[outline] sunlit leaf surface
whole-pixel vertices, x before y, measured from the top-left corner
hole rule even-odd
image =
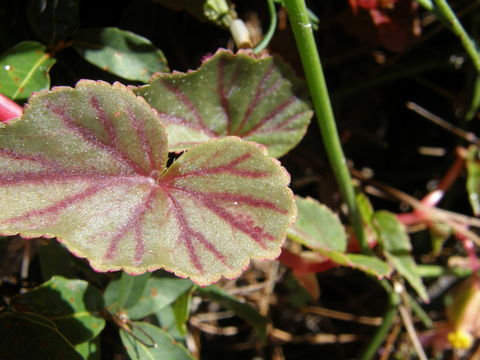
[[[273,259],[279,254],[287,228],[294,219],[296,210],[292,193],[288,187],[289,177],[277,160],[267,157],[264,147],[233,137],[213,140],[191,148],[166,170],[167,148],[166,134],[156,113],[144,101],[122,85],[88,81],[81,81],[75,89],[65,87],[33,96],[22,118],[14,121],[0,130],[0,232],[7,234],[21,233],[24,237],[41,236],[54,236],[64,241],[70,251],[89,260],[92,266],[99,271],[124,270],[134,275],[162,267],[203,285],[216,281],[222,276],[230,278],[238,276],[252,258]]]

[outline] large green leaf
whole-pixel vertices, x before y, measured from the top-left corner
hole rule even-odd
[[[405,228],[398,220],[394,214],[386,211],[376,211],[373,217],[373,222],[375,226],[382,244],[386,258],[390,261],[399,274],[407,280],[424,301],[428,301],[428,295],[420,277],[417,271],[416,264],[411,254],[411,243]]]
[[[164,360],[170,359],[175,360],[194,360],[194,359],[185,348],[166,332],[156,326],[143,322],[132,322],[132,332],[135,337],[122,329],[120,331],[120,336],[123,344],[128,354],[132,360],[143,360],[147,359]]]
[[[158,49],[147,39],[131,32],[115,28],[92,28],[79,30],[74,39],[74,47],[86,60],[104,70],[126,79],[147,82],[154,72],[168,71],[167,61],[163,53]]]
[[[159,113],[160,117],[166,126],[171,151],[181,151],[212,138],[234,135],[266,145],[271,156],[278,157],[286,153],[302,139],[312,115],[306,96],[306,90],[303,83],[295,77],[291,69],[278,58],[265,56],[255,57],[245,52],[240,52],[236,55],[226,50],[221,50],[205,61],[198,70],[186,73],[160,74],[153,79],[150,84],[139,88],[135,91],[147,100]]]
[[[48,325],[48,320],[36,314],[11,313],[0,313],[0,358],[3,360],[25,360],[38,359],[61,360],[82,360],[82,356],[78,353],[61,333],[53,327]]]
[[[103,298],[99,291],[85,281],[81,280],[69,280],[59,276],[55,276],[47,282],[27,293],[18,295],[11,300],[11,306],[19,311],[31,312],[43,315],[53,321],[61,333],[73,344],[78,344],[92,339],[100,333],[105,324],[105,320],[100,316],[100,312],[103,308]]]
[[[25,41],[0,55],[0,92],[10,98],[17,101],[24,101],[30,96],[32,92],[49,88],[50,84],[49,70],[56,61],[45,52],[46,47],[39,43],[31,41]]]
[[[186,152],[166,170],[167,144],[165,132],[156,113],[140,98],[120,84],[111,85],[101,82],[81,81],[75,89],[64,87],[32,97],[23,117],[10,123],[0,130],[0,233],[28,236],[57,236],[76,255],[87,258],[97,271],[124,270],[131,274],[139,274],[162,267],[206,286],[222,277],[233,278],[239,275],[252,258],[272,259],[278,256],[288,227],[295,218],[296,209],[292,193],[288,187],[289,177],[277,160],[267,157],[264,148],[236,137],[228,137],[199,145]]]

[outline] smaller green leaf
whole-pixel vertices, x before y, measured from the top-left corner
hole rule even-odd
[[[100,338],[96,337],[95,339],[79,344],[75,346],[75,350],[82,356],[84,360],[101,360],[100,342]]]
[[[143,322],[132,322],[131,325],[133,336],[121,328],[120,332],[120,336],[123,344],[128,354],[132,360],[139,360],[152,359],[165,360],[169,359],[176,360],[192,360],[194,359],[185,348],[174,339],[165,331],[153,325]]]
[[[49,320],[35,314],[29,314],[9,312],[0,314],[0,359],[5,360],[25,360],[38,359],[61,360],[80,360],[83,358],[79,354],[59,331],[53,327],[49,326]]]
[[[29,98],[32,92],[50,88],[50,83],[49,70],[56,60],[52,58],[46,52],[46,47],[38,42],[28,41],[24,41],[0,55],[0,93],[16,101],[24,101]]]
[[[267,322],[266,318],[258,313],[258,311],[249,305],[241,302],[237,299],[229,294],[219,287],[215,285],[211,285],[203,288],[199,287],[197,290],[201,296],[205,297],[218,302],[249,323],[258,333],[262,341],[266,341],[266,328]]]
[[[476,217],[480,215],[480,162],[478,157],[479,155],[479,149],[475,146],[471,146],[468,153],[467,158],[466,164],[467,172],[467,183],[466,183],[470,204]]]
[[[412,247],[405,228],[398,220],[394,214],[386,211],[377,211],[374,215],[374,223],[386,257],[392,264],[399,274],[405,278],[424,301],[428,301],[428,296],[425,288],[422,282],[421,278],[417,272],[416,264],[411,254]]]
[[[298,215],[296,223],[288,229],[287,233],[290,238],[312,249],[318,250],[319,249],[327,251],[337,251],[344,252],[346,248],[346,244],[347,238],[345,230],[337,215],[324,205],[312,198],[302,198],[297,195],[296,200],[298,211]]]
[[[40,246],[38,251],[39,255],[39,259],[42,276],[45,281],[50,279],[53,275],[59,275],[68,278],[73,278],[74,276],[73,265],[70,253],[68,251],[63,245],[56,240],[52,239],[53,240],[48,240],[48,244]]]
[[[54,322],[61,333],[73,344],[79,344],[94,338],[99,334],[105,325],[105,320],[98,314],[103,308],[103,299],[99,291],[85,281],[81,280],[69,280],[59,276],[54,276],[47,282],[27,293],[18,295],[12,299],[10,305],[18,311],[31,312],[37,313],[47,317]]]
[[[98,28],[83,29],[78,32],[74,39],[74,47],[79,53],[83,57],[89,62],[99,67],[104,70],[126,79],[147,82],[153,73],[168,71],[167,61],[163,53],[158,49],[147,39],[131,32],[112,27]]]

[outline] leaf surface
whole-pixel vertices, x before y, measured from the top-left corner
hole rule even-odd
[[[476,146],[471,146],[468,152],[466,164],[467,172],[467,180],[466,185],[468,193],[469,200],[475,216],[480,216],[480,161],[478,160],[479,150]]]
[[[19,311],[31,312],[43,315],[53,321],[61,333],[73,344],[78,344],[92,339],[98,335],[105,325],[105,321],[99,314],[103,307],[103,299],[99,291],[85,281],[81,280],[69,280],[59,276],[55,276],[47,282],[27,293],[16,296],[11,301],[11,306]]]
[[[185,348],[166,332],[158,327],[144,322],[132,322],[132,331],[135,336],[135,338],[123,329],[120,330],[120,336],[123,344],[128,354],[132,360],[139,360],[150,359],[161,360],[165,359],[186,360],[192,360],[194,359]],[[156,346],[148,346],[154,344]]]
[[[136,93],[144,97],[150,105],[156,109],[166,127],[169,139],[170,151],[181,151],[209,139],[232,135],[257,142],[266,146],[270,156],[279,157],[283,155],[296,145],[302,138],[313,114],[306,99],[304,83],[296,78],[290,68],[276,57],[255,57],[243,52],[235,54],[225,50],[221,50],[205,61],[198,70],[186,73],[160,74],[153,79],[150,84],[137,89]]]
[[[211,283],[223,276],[229,278],[237,277],[252,258],[271,259],[278,256],[287,228],[295,218],[296,211],[291,190],[287,187],[290,178],[277,160],[267,157],[264,148],[236,137],[228,137],[196,146],[184,154],[166,170],[167,148],[166,135],[156,114],[144,101],[122,85],[81,80],[75,89],[64,87],[32,97],[23,117],[11,122],[0,131],[0,232],[7,235],[20,233],[24,236],[57,236],[77,256],[86,257],[97,271],[124,270],[131,274],[139,274],[162,267],[203,285]]]
[[[47,89],[50,85],[49,70],[56,60],[46,53],[46,47],[38,42],[30,41],[24,41],[0,55],[0,92],[15,101],[24,101],[30,96],[32,92]]]
[[[147,82],[153,73],[157,72],[168,71],[167,61],[162,51],[158,49],[147,39],[134,33],[116,28],[110,27],[105,28],[97,28],[83,29],[78,32],[74,39],[74,48],[88,61],[104,70],[126,79]]]

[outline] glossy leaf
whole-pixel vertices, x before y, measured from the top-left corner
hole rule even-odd
[[[73,360],[82,360],[82,356],[78,353],[61,333],[56,329],[48,325],[48,321],[36,314],[10,313],[0,313],[0,358],[3,360],[22,360],[41,359],[62,360],[66,359]]]
[[[476,217],[480,215],[480,170],[479,151],[476,146],[471,146],[468,152],[466,164],[467,172],[467,181],[466,185],[468,193],[470,204]]]
[[[135,276],[123,272],[120,279],[120,288],[118,294],[118,305],[119,309],[127,309],[135,305],[139,300],[141,298],[146,286],[151,273],[146,273],[141,275]]]
[[[78,32],[74,39],[74,48],[88,61],[104,70],[126,79],[147,82],[154,72],[168,71],[167,61],[163,53],[152,44],[149,40],[134,33],[116,28],[111,27],[109,28],[97,28],[83,29]]]
[[[182,345],[176,342],[168,333],[153,325],[143,322],[132,322],[132,331],[135,337],[131,335],[123,329],[120,330],[120,336],[123,344],[128,354],[132,360],[139,360],[150,359],[161,360],[165,359],[186,360],[195,360]]]
[[[383,247],[386,258],[390,261],[399,274],[407,280],[424,301],[428,301],[428,295],[420,277],[417,271],[416,264],[411,254],[411,244],[405,228],[394,215],[386,211],[377,211],[374,215],[374,223]]]
[[[15,101],[24,101],[30,96],[32,92],[49,88],[50,84],[49,70],[56,61],[46,53],[46,47],[39,43],[31,41],[26,41],[19,44],[0,55],[0,92]]]
[[[263,342],[266,338],[266,328],[267,322],[266,318],[258,313],[258,311],[249,305],[241,302],[233,296],[230,295],[221,288],[215,285],[211,285],[204,288],[198,288],[197,290],[201,296],[205,297],[218,302],[249,323],[258,333]]]
[[[312,198],[302,198],[297,195],[296,201],[298,212],[298,217],[296,223],[288,229],[288,236],[298,242],[312,249],[320,249],[328,251],[337,251],[344,252],[346,248],[346,244],[347,238],[345,230],[337,215],[324,205]]]
[[[276,57],[255,57],[245,52],[234,54],[225,50],[221,50],[205,61],[198,70],[186,73],[160,74],[152,79],[151,84],[139,88],[135,91],[147,100],[158,112],[167,129],[170,151],[181,151],[212,138],[234,135],[263,144],[267,147],[270,155],[276,157],[283,155],[296,145],[302,138],[312,115],[305,93],[306,89],[301,81],[295,77],[291,69]]]
[[[165,171],[167,152],[166,136],[156,114],[146,103],[120,84],[111,85],[99,82],[81,81],[76,88],[61,88],[33,96],[21,119],[12,121],[0,131],[0,233],[11,234],[20,233],[24,236],[57,236],[76,255],[87,258],[97,271],[109,271],[122,269],[131,274],[139,274],[162,267],[206,286],[222,277],[233,278],[239,275],[252,259],[272,259],[278,256],[287,228],[295,218],[296,211],[291,190],[287,187],[290,177],[276,160],[266,156],[264,147],[233,137],[228,137],[196,146],[184,154]]]
[[[100,316],[100,312],[103,308],[103,299],[99,291],[85,281],[81,280],[69,280],[59,276],[55,276],[47,282],[27,293],[18,295],[11,300],[11,306],[19,311],[32,312],[43,315],[53,321],[61,333],[73,344],[79,344],[94,338],[100,333],[105,324],[105,320]]]

